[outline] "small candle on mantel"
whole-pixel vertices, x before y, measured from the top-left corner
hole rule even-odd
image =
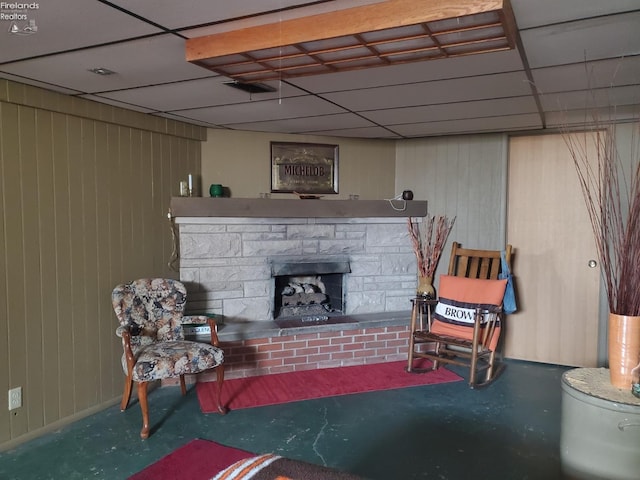
[[[192,174],[189,174],[188,177],[188,194],[189,196],[193,196],[193,178]]]

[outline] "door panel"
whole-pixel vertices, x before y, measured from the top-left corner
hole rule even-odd
[[[507,317],[505,332],[505,357],[573,366],[597,366],[597,346],[600,269],[589,267],[589,261],[597,258],[593,235],[574,165],[562,135],[517,136],[510,140],[509,157],[507,239],[515,248],[513,271],[515,276],[520,311]]]

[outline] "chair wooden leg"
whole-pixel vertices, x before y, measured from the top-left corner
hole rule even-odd
[[[493,350],[490,354],[489,358],[489,362],[486,375],[486,382],[490,382],[491,381],[494,374],[495,355],[497,354]]]
[[[415,344],[415,340],[414,333],[416,330],[416,326],[418,313],[417,300],[412,300],[413,304],[410,324],[409,335],[409,344],[408,359],[406,371],[411,373],[413,366],[413,359]]]
[[[436,357],[440,354],[441,344],[438,342],[436,342],[435,345],[434,353]],[[439,364],[438,360],[434,359],[433,362],[432,370],[436,370],[439,368]]]
[[[472,347],[470,362],[470,371],[469,386],[473,389],[476,383],[477,371],[477,366],[478,358],[476,349]]]
[[[121,411],[126,410],[130,399],[132,388],[133,380],[132,382],[131,376],[126,376],[124,384],[124,389],[122,398],[120,406]]]
[[[186,386],[185,379],[184,375],[180,375],[180,380],[181,392],[183,396],[186,395]]]
[[[217,406],[218,412],[224,415],[228,412],[228,408],[222,405],[222,388],[224,380],[224,365],[222,364],[216,367],[217,381],[216,379],[217,387]]]
[[[150,430],[149,425],[149,416],[147,394],[147,382],[139,382],[137,386],[138,396],[142,414],[143,425],[141,430],[140,435],[142,439],[148,439]]]
[[[409,343],[408,358],[406,370],[407,372],[411,372],[413,367],[413,358],[415,346],[414,337],[412,330],[409,333]]]

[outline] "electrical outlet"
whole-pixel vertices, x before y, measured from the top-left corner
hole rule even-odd
[[[22,387],[16,387],[8,391],[8,409],[13,410],[22,407]]]

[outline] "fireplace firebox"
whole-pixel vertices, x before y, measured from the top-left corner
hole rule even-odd
[[[327,323],[333,323],[336,319],[344,314],[344,302],[343,285],[345,280],[344,275],[350,272],[349,261],[306,261],[304,262],[280,262],[272,264],[272,275],[274,282],[274,297],[273,302],[274,322],[284,327],[291,326]]]

